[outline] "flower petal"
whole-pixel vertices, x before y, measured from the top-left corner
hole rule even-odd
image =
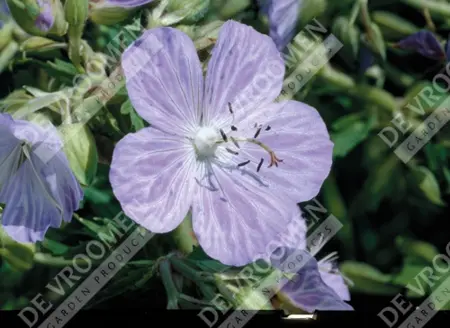
[[[270,31],[269,34],[274,41],[280,51],[282,51],[292,39],[295,34],[295,29],[298,21],[299,11],[302,4],[302,0],[270,0],[268,6],[267,10],[269,21],[269,27]]]
[[[112,6],[126,8],[133,8],[137,7],[142,6],[149,3],[153,1],[154,0],[106,0],[105,3],[106,6]]]
[[[10,173],[16,170],[18,161],[20,154],[20,140],[15,137],[12,131],[12,127],[14,123],[10,115],[0,113],[0,191],[3,185],[5,185],[10,176]]]
[[[341,299],[345,301],[349,301],[350,299],[350,294],[349,289],[345,282],[345,281],[340,273],[336,272],[337,273],[331,273],[327,271],[323,270],[320,270],[320,275],[325,284],[332,288],[333,290]],[[320,264],[320,268],[324,267]]]
[[[37,4],[39,5],[40,9],[40,13],[36,19],[34,25],[42,31],[46,32],[52,28],[55,19],[50,1],[46,0],[37,0]]]
[[[202,178],[198,179],[199,191],[194,195],[193,209],[193,230],[203,250],[210,256],[227,265],[241,266],[262,258],[261,252],[264,252],[269,243],[277,240],[279,234],[284,231],[294,217],[291,213],[299,211],[296,204],[280,198],[276,195],[268,193],[264,184],[251,172],[232,166],[225,167],[216,163],[204,163]]]
[[[268,168],[270,161],[269,153],[260,146],[250,142],[240,142],[240,149],[232,148],[240,153],[236,157],[240,161],[250,160],[252,162],[246,167],[252,167],[255,173],[262,158],[264,162],[258,173],[259,177],[269,184],[272,193],[282,193],[297,203],[310,200],[317,195],[331,168],[333,144],[330,139],[326,126],[319,114],[314,108],[296,101],[288,101],[273,104],[251,115],[236,126],[238,130],[230,133],[227,129],[229,137],[234,136],[236,140],[243,137],[250,138],[256,137],[256,132],[260,129],[259,134],[256,139],[269,147],[282,162],[275,166]],[[232,147],[231,142],[228,147]]]
[[[56,207],[47,190],[39,180],[30,161],[26,160],[20,167],[15,174],[2,189],[0,193],[0,201],[6,204],[2,218],[2,224],[6,233],[18,242],[29,242],[33,243],[44,239],[45,234],[49,227],[59,227],[62,219],[61,211]]]
[[[110,180],[115,195],[121,204],[126,215],[152,232],[163,233],[173,230],[181,223],[190,208],[195,190],[194,172],[195,168],[195,153],[191,144],[179,137],[169,135],[154,128],[145,128],[136,133],[125,136],[116,146],[113,156],[110,174]]]
[[[292,272],[292,267],[295,267],[296,275],[292,280],[284,279],[281,281],[279,287],[281,296],[295,306],[309,312],[313,312],[317,310],[331,311],[336,310],[354,310],[351,306],[346,303],[329,287],[325,283],[321,278],[318,268],[317,262],[313,256],[306,251],[291,249],[284,249],[281,256],[274,257],[272,263],[276,267],[286,272]]]
[[[127,48],[122,57],[122,65],[126,79],[126,85],[130,99],[137,113],[156,128],[171,134],[184,135],[191,132],[199,122],[201,105],[203,94],[203,78],[201,66],[194,44],[188,36],[181,31],[171,28],[156,28],[147,31]]]
[[[267,36],[256,31],[251,27],[232,21],[228,21],[222,26],[208,66],[205,91],[204,112],[205,125],[209,124],[219,126],[230,124],[234,117],[238,121],[252,110],[271,103],[280,93],[282,86],[285,71],[284,62],[273,41]],[[231,115],[228,106],[230,102],[235,115]]]

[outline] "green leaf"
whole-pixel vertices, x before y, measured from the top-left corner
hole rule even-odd
[[[331,133],[331,138],[334,143],[333,155],[336,157],[344,157],[352,150],[367,138],[372,127],[370,123],[362,121],[359,114],[351,114],[343,117],[339,119],[333,123],[333,128],[337,130]]]
[[[429,243],[409,238],[408,237],[398,236],[395,241],[398,248],[404,255],[410,257],[420,260],[424,265],[428,265],[432,263],[433,259],[440,254],[437,248],[433,245]]]
[[[395,295],[401,291],[401,287],[392,283],[393,276],[384,273],[366,263],[350,261],[346,261],[341,264],[340,269],[343,275],[349,278],[354,284],[350,287],[354,291],[375,295]]]
[[[70,248],[70,247],[59,242],[46,238],[45,238],[43,242],[41,244],[44,248],[48,250],[54,255],[60,256],[68,252]]]
[[[399,273],[395,274],[392,282],[396,284],[401,285],[406,287],[408,284],[413,283],[416,276],[424,269],[424,265],[412,264],[406,263],[403,267],[401,271]],[[422,297],[426,295],[420,294],[418,293],[413,290],[408,289],[407,294],[408,297]]]

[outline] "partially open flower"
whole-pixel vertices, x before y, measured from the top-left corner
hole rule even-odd
[[[71,171],[65,154],[60,150],[62,146],[55,128],[51,126],[47,129],[26,121],[14,120],[7,114],[0,114],[0,203],[6,204],[2,217],[2,225],[6,233],[18,242],[34,242],[43,240],[48,227],[60,227],[62,220],[67,222],[71,220],[73,212],[78,209],[79,203],[83,196],[82,190]]]

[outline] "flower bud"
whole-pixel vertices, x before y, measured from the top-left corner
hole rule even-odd
[[[43,36],[50,34],[61,36],[65,34],[67,30],[67,23],[65,20],[63,9],[60,0],[25,0],[21,1],[13,0],[7,0],[7,3],[12,16],[20,27],[26,32],[32,35]]]
[[[88,18],[88,8],[89,4],[88,0],[66,0],[64,8],[65,13],[67,21],[69,25],[68,31],[69,37],[69,57],[79,72],[85,72],[81,66],[81,40],[85,24]]]
[[[82,185],[87,186],[92,182],[96,174],[98,161],[98,155],[95,140],[91,132],[86,124],[78,123],[66,124],[62,125],[58,128],[63,142],[64,142],[64,151],[74,174],[77,179]]]
[[[92,5],[90,12],[90,18],[94,23],[104,25],[113,25],[121,22],[128,18],[135,10],[134,8],[113,7],[109,6],[99,5]]]
[[[23,52],[44,52],[67,47],[67,44],[58,42],[56,42],[53,40],[43,37],[37,36],[33,36],[22,42],[20,46],[20,50]]]
[[[197,22],[204,17],[208,10],[210,5],[210,0],[193,0],[189,1],[179,0],[170,0],[169,4],[166,11],[168,13],[161,17],[161,20],[164,25],[172,25],[170,24],[181,22],[185,24],[192,24]]]

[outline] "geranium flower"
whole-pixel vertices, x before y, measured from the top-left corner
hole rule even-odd
[[[325,125],[317,111],[308,105],[294,101],[274,103],[281,90],[284,76],[284,63],[274,43],[268,36],[258,33],[251,27],[229,20],[222,27],[210,60],[205,82],[202,73],[202,67],[192,40],[181,31],[171,28],[159,28],[148,30],[123,53],[122,62],[129,97],[138,114],[150,123],[150,127],[124,137],[116,146],[111,164],[110,179],[114,193],[128,216],[152,232],[165,233],[173,230],[181,223],[188,211],[192,209],[193,230],[201,246],[207,254],[225,264],[238,266],[252,262],[268,243],[276,238],[294,218],[298,202],[309,200],[317,195],[331,168],[333,146]],[[149,62],[139,70],[134,67],[142,65],[143,57],[133,55],[136,49],[147,54]]]
[[[295,29],[298,21],[298,17],[303,1],[304,0],[259,0],[262,12],[268,16],[269,24],[269,34],[272,38],[280,51],[283,51],[287,44],[291,41],[295,34]]]
[[[301,250],[288,248],[281,248],[272,254],[271,261],[272,265],[287,273],[294,273],[294,277],[290,278],[283,278],[279,283],[277,296],[282,302],[294,307],[311,313],[317,310],[328,311],[333,311],[354,310],[351,306],[343,301],[351,299],[348,290],[342,278],[337,271],[333,271],[328,265],[326,261],[318,264],[314,257],[310,253],[305,250]]]
[[[48,227],[60,227],[62,220],[67,222],[71,220],[73,212],[78,209],[79,203],[83,196],[83,192],[71,171],[65,155],[62,151],[55,152],[54,149],[61,149],[61,142],[54,128],[45,129],[27,121],[19,120],[14,120],[7,114],[0,113],[0,203],[6,204],[2,216],[2,224],[5,232],[18,242],[34,242],[43,240]],[[47,154],[51,151],[54,155],[47,161]]]

